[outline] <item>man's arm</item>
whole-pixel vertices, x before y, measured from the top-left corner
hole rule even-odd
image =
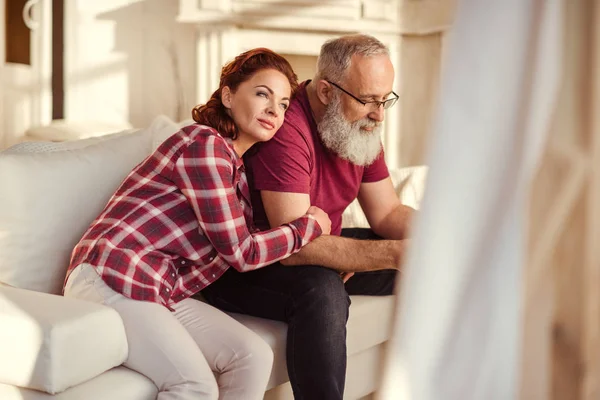
[[[413,208],[403,205],[396,194],[390,177],[377,182],[362,183],[359,190],[358,199],[372,230],[378,235],[386,239],[394,239],[399,240],[406,239],[409,233],[411,220],[415,211]]]
[[[361,271],[399,268],[404,252],[405,242],[396,240],[358,240],[334,236],[326,235],[318,238],[304,247],[298,253],[280,262],[285,265],[318,265],[344,272],[356,272]],[[310,205],[310,199],[308,194],[284,192],[260,191],[264,208],[271,226],[277,226],[295,219],[300,215],[303,215]]]

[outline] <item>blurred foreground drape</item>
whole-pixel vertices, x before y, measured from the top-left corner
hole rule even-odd
[[[427,163],[430,167],[428,182],[404,276],[394,337],[390,344],[382,387],[378,394],[379,399],[432,400],[505,400],[518,398],[522,341],[523,268],[527,258],[528,189],[545,145],[559,91],[562,42],[563,2],[559,0],[507,0],[501,1],[463,0],[459,3],[442,75],[438,110],[435,118]]]
[[[563,73],[556,111],[553,116],[546,149],[532,185],[529,210],[529,253],[524,278],[526,284],[523,323],[524,339],[521,355],[521,400],[588,400],[600,399],[600,134],[600,2],[596,0],[564,0]]]

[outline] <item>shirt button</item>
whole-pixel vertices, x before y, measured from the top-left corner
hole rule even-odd
[[[170,292],[170,289],[168,288],[165,289],[166,292]]]
[[[175,277],[175,273],[173,272],[172,271],[170,275],[173,277]]]
[[[181,265],[185,265],[186,263],[185,259],[184,261],[183,259],[180,263]]]
[[[214,260],[214,256],[210,256],[212,257],[209,257],[209,261],[212,262]]]
[[[214,278],[215,278],[216,275],[214,273],[211,275],[213,279]]]

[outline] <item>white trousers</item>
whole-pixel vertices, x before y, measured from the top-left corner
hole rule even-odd
[[[108,287],[90,264],[81,264],[71,274],[65,288],[65,296],[104,304],[116,310],[123,320],[129,347],[128,357],[124,365],[146,376],[154,382],[160,391],[156,400],[195,400],[214,399],[229,400],[262,399],[271,372],[273,357],[271,348],[256,334],[221,311],[203,302],[188,298],[176,304],[173,312],[156,303],[133,300],[124,296]]]

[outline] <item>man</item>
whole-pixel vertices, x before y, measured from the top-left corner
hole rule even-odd
[[[321,48],[315,80],[304,82],[287,112],[284,124],[272,140],[261,144],[255,153],[246,159],[250,184],[253,190],[254,220],[261,230],[288,222],[303,214],[311,204],[320,207],[332,218],[331,235],[318,238],[295,255],[280,263],[255,271],[241,274],[231,269],[203,292],[209,302],[222,309],[288,322],[287,355],[288,372],[296,400],[343,399],[346,367],[346,324],[351,294],[387,295],[392,293],[396,274],[404,254],[406,233],[412,209],[401,204],[395,193],[384,159],[380,135],[385,109],[393,105],[399,97],[392,91],[394,72],[387,48],[375,38],[364,35],[350,35],[326,42]],[[388,240],[360,240],[341,236],[341,215],[347,205],[357,197],[375,235],[361,233],[359,239],[380,237]],[[352,273],[356,274],[344,282]]]

